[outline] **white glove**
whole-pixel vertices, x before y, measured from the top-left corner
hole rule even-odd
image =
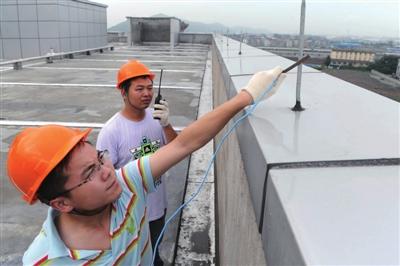
[[[258,99],[263,93],[272,83],[275,79],[279,76],[278,80],[271,90],[267,92],[263,98],[263,100],[268,98],[272,96],[278,89],[280,85],[286,76],[286,74],[282,73],[283,69],[280,67],[276,67],[273,69],[265,71],[261,71],[254,74],[244,89],[251,95],[254,101],[258,100]]]
[[[168,126],[169,124],[169,119],[168,121],[169,115],[169,109],[167,101],[163,100],[160,100],[160,104],[154,104],[153,118],[158,118],[161,126],[164,127]]]

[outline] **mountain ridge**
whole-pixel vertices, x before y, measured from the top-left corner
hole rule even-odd
[[[245,33],[262,34],[262,33],[266,34],[270,33],[268,30],[249,27],[233,26],[227,26],[223,24],[217,22],[213,23],[207,23],[185,20],[181,20],[190,25],[183,31],[188,33],[201,32],[211,32],[228,33],[226,32],[233,33]],[[128,32],[128,21],[123,21],[113,26],[108,28],[108,31],[124,32]],[[161,13],[150,17],[172,17]]]

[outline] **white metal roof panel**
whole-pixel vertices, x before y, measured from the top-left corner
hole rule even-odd
[[[379,167],[355,167],[271,170],[270,177],[288,221],[306,265],[399,265],[399,202],[400,166],[381,166]]]
[[[400,108],[399,103],[344,81],[323,73],[304,73],[302,79],[302,105],[307,109],[302,112],[293,112],[290,108],[294,106],[295,100],[295,94],[296,74],[289,74],[277,94],[266,101],[261,102],[249,119],[260,148],[268,163],[337,160],[389,158],[398,158],[400,154],[399,150],[400,122],[399,114]],[[250,77],[232,77],[233,83],[237,91],[246,85]]]

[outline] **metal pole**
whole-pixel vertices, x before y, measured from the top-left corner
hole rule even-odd
[[[242,47],[243,35],[244,34],[240,33],[240,37],[239,50],[239,55],[243,54],[242,53]]]
[[[229,45],[229,29],[227,29],[226,40],[227,38],[227,48]]]
[[[303,56],[304,44],[304,38],[305,18],[305,11],[306,5],[305,0],[302,0],[301,9],[300,25],[299,46],[299,50],[298,59],[302,58]],[[291,109],[294,111],[303,111],[304,109],[301,105],[301,83],[302,69],[302,65],[300,64],[297,69],[296,93],[296,103],[294,107]]]
[[[241,50],[243,39],[243,34],[241,31],[241,36],[239,49],[239,53],[237,54],[241,55],[242,54]]]

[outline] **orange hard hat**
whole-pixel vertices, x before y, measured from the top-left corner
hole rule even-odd
[[[33,204],[37,198],[37,191],[45,178],[74,147],[80,141],[86,138],[92,129],[87,129],[82,131],[78,129],[72,129],[57,125],[47,125],[42,127],[32,128],[27,128],[17,135],[13,141],[10,147],[7,161],[8,175],[11,181],[22,194],[22,198],[30,204]]]
[[[125,81],[132,78],[142,76],[149,76],[150,79],[153,80],[155,76],[155,74],[151,72],[149,68],[147,68],[144,64],[137,60],[131,60],[129,61],[123,65],[121,67],[118,72],[117,83],[117,88],[120,88],[120,85]]]

